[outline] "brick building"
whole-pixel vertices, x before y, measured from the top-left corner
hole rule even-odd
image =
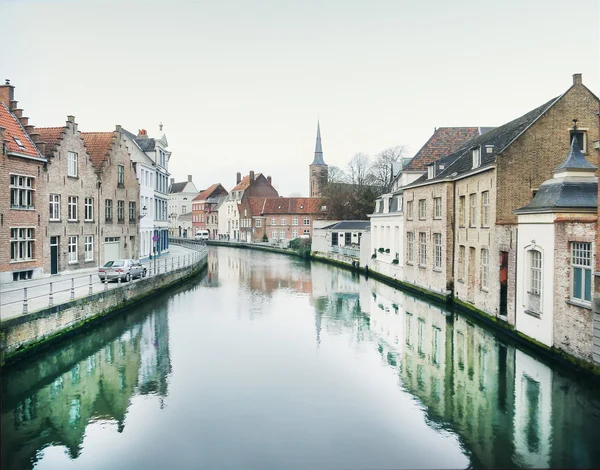
[[[244,197],[239,205],[240,221],[240,239],[255,242],[261,242],[266,233],[268,241],[289,241],[302,236],[307,237],[312,237],[313,222],[317,219],[324,219],[325,215],[322,200],[318,198],[292,198],[280,197],[276,198],[254,197]]]
[[[198,230],[208,230],[210,239],[217,239],[218,225],[218,213],[215,209],[221,198],[225,198],[228,194],[227,190],[219,183],[211,185],[208,189],[203,191],[192,200],[192,221],[194,234]]]
[[[320,124],[318,121],[315,149],[313,162],[309,167],[309,193],[310,197],[322,197],[324,188],[328,180],[328,165],[324,162],[321,139],[320,128]]]
[[[45,245],[44,270],[52,275],[63,271],[96,266],[99,259],[99,229],[100,217],[97,209],[98,175],[88,155],[83,139],[73,116],[68,116],[64,127],[36,128],[33,135],[39,150],[47,157],[47,180],[48,192],[45,203],[48,210],[48,225],[47,232],[43,238]]]
[[[7,79],[6,84],[0,86],[0,170],[0,187],[5,188],[0,194],[0,239],[5,240],[0,245],[0,282],[8,282],[13,280],[39,277],[44,272],[44,239],[47,225],[46,194],[46,159],[38,150],[28,134],[33,129],[14,98],[14,88]]]
[[[98,234],[99,241],[97,250],[98,264],[103,265],[107,260],[122,258],[139,258],[139,213],[138,202],[140,198],[139,186],[134,166],[130,159],[125,140],[121,127],[117,125],[114,132],[82,132],[81,136],[84,142],[91,162],[98,176],[99,183],[96,190],[95,203],[99,221]]]

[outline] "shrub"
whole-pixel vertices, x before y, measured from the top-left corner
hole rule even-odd
[[[390,249],[389,248],[385,250],[386,253],[390,253]]]
[[[372,254],[371,259],[376,259],[376,254],[374,254],[376,253]]]
[[[382,247],[381,246],[378,250],[379,253],[383,253],[384,252],[384,248]]]
[[[396,258],[392,260],[392,264],[397,265],[399,264],[399,260]]]
[[[266,232],[264,235],[263,233],[262,241],[264,242],[268,242],[268,238]]]

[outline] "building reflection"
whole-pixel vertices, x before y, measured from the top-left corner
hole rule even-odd
[[[65,446],[71,459],[76,459],[80,453],[87,424],[95,422],[105,422],[115,425],[119,433],[124,430],[125,418],[132,396],[138,394],[154,394],[163,397],[167,395],[167,377],[171,370],[168,340],[168,323],[166,305],[162,302],[149,314],[134,314],[109,321],[90,334],[73,340],[68,346],[46,353],[43,357],[27,362],[26,367],[9,372],[3,379],[2,434],[2,469],[30,469],[40,456],[42,449],[49,446]]]
[[[315,289],[313,299],[318,344],[321,340],[321,327],[331,331],[346,331],[350,327],[363,332],[355,337],[359,340],[368,337],[378,349],[383,361],[397,371],[400,387],[421,401],[429,424],[432,428],[455,433],[464,447],[474,467],[587,467],[600,460],[600,447],[595,444],[595,430],[590,428],[590,412],[600,419],[600,402],[588,385],[578,382],[564,371],[551,368],[533,357],[500,340],[465,317],[453,313],[444,308],[405,294],[385,284],[362,278],[357,283],[348,272],[315,263],[312,268]],[[321,275],[324,282],[316,282]],[[352,281],[356,288],[350,287]]]

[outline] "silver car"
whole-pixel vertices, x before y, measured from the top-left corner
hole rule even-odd
[[[138,262],[131,259],[124,259],[120,260],[108,261],[104,266],[99,268],[98,275],[101,281],[107,282],[112,280],[116,280],[120,279],[128,282],[135,278],[141,278],[146,276],[146,268],[144,267]]]

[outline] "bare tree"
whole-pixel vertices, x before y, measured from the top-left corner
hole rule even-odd
[[[394,176],[392,169],[392,165],[407,155],[407,147],[403,145],[398,145],[398,146],[387,148],[376,155],[370,169],[373,180],[373,184],[381,188],[383,192],[387,192],[391,190],[391,187]]]
[[[361,153],[356,153],[348,163],[348,171],[349,183],[359,187],[362,187],[370,184],[372,180],[372,176],[370,172],[370,158],[367,154]]]
[[[328,183],[343,183],[347,182],[347,176],[344,171],[340,168],[336,166],[329,166],[328,169]]]

